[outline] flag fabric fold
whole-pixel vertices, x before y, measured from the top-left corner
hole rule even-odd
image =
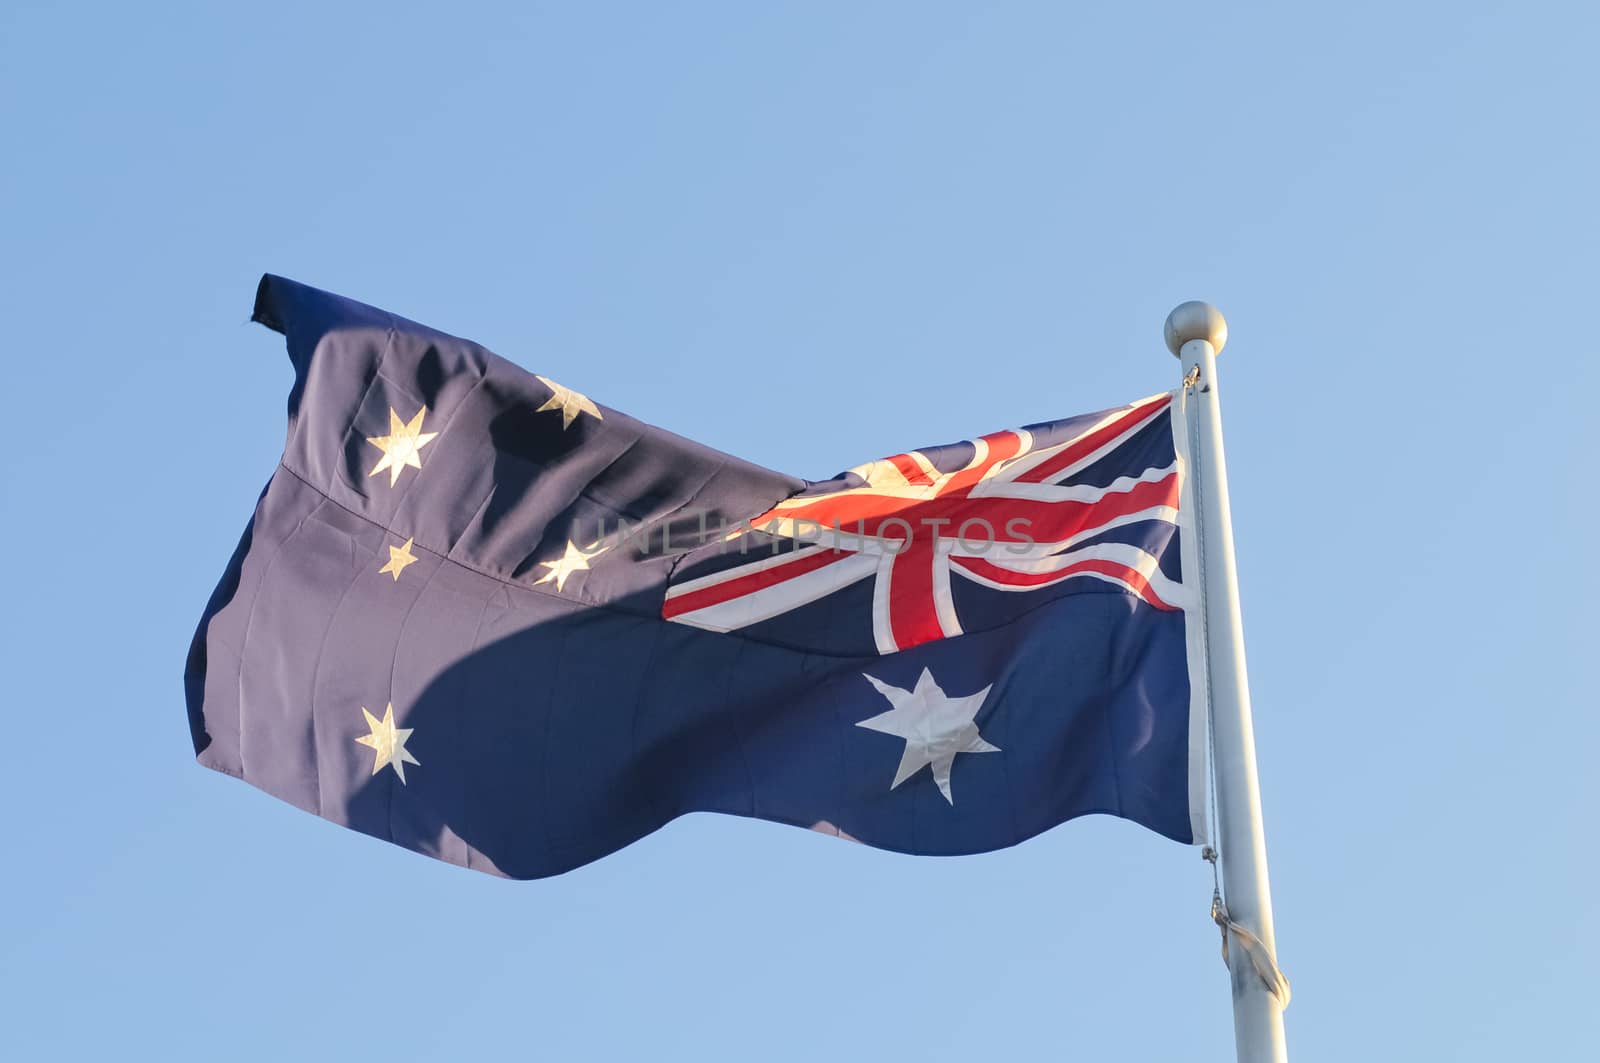
[[[443,860],[521,879],[557,874],[604,856],[692,810],[727,813],[810,827],[906,853],[957,854],[1004,848],[1088,812],[1122,816],[1186,844],[1203,836],[1203,679],[1181,390],[1120,408],[894,455],[817,482],[781,475],[645,424],[464,340],[270,274],[261,281],[253,318],[284,335],[295,373],[284,453],[197,629],[184,679],[198,760],[335,822]]]

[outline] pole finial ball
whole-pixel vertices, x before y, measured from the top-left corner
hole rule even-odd
[[[1176,356],[1180,354],[1183,344],[1192,340],[1209,340],[1215,353],[1220,354],[1226,342],[1228,333],[1226,321],[1220,311],[1215,307],[1202,301],[1190,301],[1181,304],[1168,315],[1164,327],[1164,340],[1170,351]]]

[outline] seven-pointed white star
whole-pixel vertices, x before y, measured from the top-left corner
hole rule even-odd
[[[405,748],[405,743],[414,730],[408,728],[402,729],[395,726],[392,704],[388,704],[382,721],[374,717],[363,705],[362,710],[370,734],[355,737],[355,741],[374,749],[374,763],[371,775],[376,775],[386,765],[392,766],[403,785],[405,781],[404,764],[419,765],[419,761]]]
[[[390,431],[387,435],[367,438],[367,442],[383,451],[383,456],[369,473],[369,477],[377,475],[385,470],[389,470],[391,488],[396,484],[403,468],[408,467],[421,469],[420,452],[423,447],[435,439],[438,433],[420,431],[428,409],[424,405],[409,422],[403,422],[395,409],[390,407]]]
[[[597,557],[606,549],[600,546],[586,552],[570,540],[566,544],[564,555],[556,561],[539,563],[550,571],[535,582],[535,585],[555,581],[558,593],[563,591],[565,580],[575,572],[588,570],[590,560]]]
[[[967,696],[950,697],[937,685],[928,669],[924,668],[913,690],[908,691],[882,682],[870,675],[863,675],[894,708],[856,725],[903,738],[906,744],[891,790],[928,765],[942,794],[953,806],[950,778],[953,762],[958,754],[1001,751],[981,737],[974,720],[993,684]]]
[[[556,383],[548,378],[537,375],[537,379],[551,389],[552,395],[536,412],[555,410],[561,410],[564,432],[581,413],[586,413],[600,420],[604,420],[597,406],[586,396]]]

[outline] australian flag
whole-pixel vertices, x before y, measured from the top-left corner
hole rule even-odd
[[[1186,844],[1203,837],[1203,670],[1182,389],[1117,408],[893,455],[816,482],[772,472],[633,419],[475,345],[356,302],[269,275],[258,290],[253,319],[284,334],[295,373],[285,451],[198,626],[184,676],[198,760],[325,818],[434,857],[517,879],[555,875],[611,853],[689,811],[720,812],[803,826],[909,854],[964,854],[1010,846],[1080,814],[1120,815]]]

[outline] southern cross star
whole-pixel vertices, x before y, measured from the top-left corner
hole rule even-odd
[[[367,438],[367,442],[383,450],[383,456],[368,475],[375,476],[387,469],[390,473],[391,488],[396,484],[403,468],[408,466],[421,470],[420,450],[437,436],[436,432],[422,432],[421,428],[427,409],[424,405],[409,422],[403,422],[395,410],[390,408],[390,431],[388,435]]]
[[[541,566],[551,570],[535,582],[536,585],[554,581],[558,592],[563,592],[565,581],[575,572],[589,570],[589,561],[603,553],[605,548],[598,546],[589,551],[585,551],[569,540],[562,557],[552,562],[540,562]]]
[[[552,395],[535,412],[561,410],[564,432],[581,413],[586,413],[599,420],[603,418],[597,406],[586,396],[556,383],[548,378],[536,376],[539,381],[551,389]]]
[[[928,669],[924,668],[913,690],[908,691],[885,683],[869,675],[863,675],[894,707],[856,725],[902,738],[906,743],[891,790],[925,767],[930,765],[935,782],[947,802],[953,805],[950,777],[953,763],[958,754],[1001,751],[981,737],[974,720],[993,684],[967,696],[950,697],[938,686]]]
[[[395,727],[392,704],[388,704],[382,721],[374,717],[363,705],[362,710],[370,734],[355,737],[355,741],[374,749],[374,763],[371,774],[376,775],[386,766],[392,766],[403,785],[405,781],[404,764],[420,765],[405,747],[405,743],[414,730]]]
[[[389,560],[379,571],[380,574],[391,574],[396,583],[405,568],[418,560],[410,551],[414,540],[409,537],[401,547],[388,546]]]

